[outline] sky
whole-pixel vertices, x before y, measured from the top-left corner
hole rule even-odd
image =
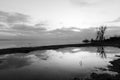
[[[75,27],[82,28],[95,27],[99,25],[119,25],[120,17],[120,0],[0,0],[0,10],[3,11],[8,12],[10,13],[15,12],[23,14],[28,15],[32,18],[32,22],[35,23],[42,23],[40,22],[46,23],[48,28],[53,28],[70,27]],[[115,23],[112,23],[113,22]]]
[[[86,29],[94,27],[98,27],[102,25],[115,27],[120,27],[120,0],[0,0],[0,36],[1,38],[6,37],[16,36],[33,37],[50,38],[55,38],[59,37],[60,38],[67,37],[68,39],[77,35],[76,38],[85,30],[81,31],[82,29]],[[117,30],[116,28],[114,29]]]

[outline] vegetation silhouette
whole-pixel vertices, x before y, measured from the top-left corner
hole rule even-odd
[[[97,35],[96,34],[96,39],[94,39],[96,40],[92,39],[90,41],[87,39],[83,40],[83,42],[88,43],[88,42],[92,43],[99,42],[103,42],[105,39],[105,32],[107,28],[106,26],[103,26],[99,27],[96,33]]]
[[[97,35],[96,34],[96,39],[89,39],[91,40],[87,39],[85,39],[84,38],[83,43],[89,44],[93,46],[93,45],[96,46],[94,45],[98,46],[96,45],[101,46],[109,46],[120,47],[120,36],[115,36],[117,35],[107,38],[105,38],[105,32],[107,29],[107,27],[106,26],[102,26],[100,27],[99,27],[96,33]]]

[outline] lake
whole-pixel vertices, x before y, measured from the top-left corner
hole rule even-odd
[[[55,50],[39,50],[30,52],[26,54],[27,53],[18,53],[10,54],[0,55],[0,80],[97,80],[97,78],[99,78],[98,80],[102,80],[110,78],[114,78],[115,80],[120,79],[118,76],[119,76],[120,68],[120,50],[119,48],[111,47],[104,47],[100,46],[102,47],[75,47],[63,48]],[[98,77],[94,77],[94,76],[98,76]]]

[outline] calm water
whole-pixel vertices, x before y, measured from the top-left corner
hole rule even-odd
[[[84,79],[86,78],[90,78],[92,73],[101,74],[107,74],[112,75],[114,76],[119,74],[119,72],[112,70],[110,70],[108,66],[112,66],[114,64],[110,63],[115,60],[119,59],[120,51],[120,49],[119,48],[107,47],[92,47],[80,48],[76,48],[72,47],[74,48],[66,48],[54,50],[36,51],[31,52],[27,54],[23,53],[9,54],[4,55],[0,55],[0,80],[74,80],[74,78]]]

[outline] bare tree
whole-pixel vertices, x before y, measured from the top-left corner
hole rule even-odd
[[[106,26],[102,26],[98,28],[96,40],[101,41],[102,41],[106,38],[105,37],[104,35],[107,28]]]

